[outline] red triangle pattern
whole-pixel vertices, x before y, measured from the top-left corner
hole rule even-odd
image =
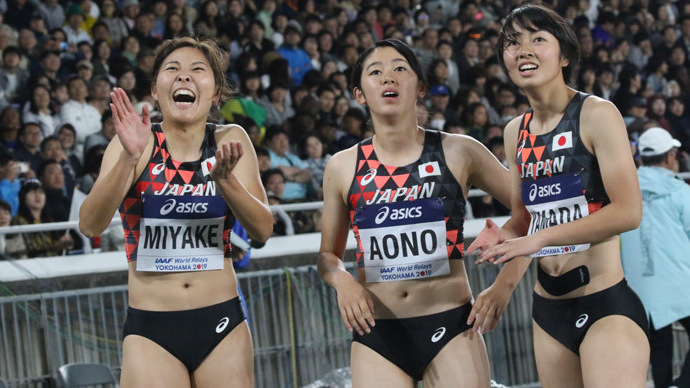
[[[176,171],[172,169],[167,169],[167,168],[163,171],[165,172],[165,176],[167,181],[172,181],[176,173]]]
[[[362,194],[360,193],[356,193],[358,194],[353,194],[350,196],[351,206],[353,209],[356,208],[358,200]],[[352,219],[354,212],[355,211],[351,211],[351,213],[352,213],[350,218]]]
[[[366,159],[370,159],[369,158],[371,154],[374,150],[373,144],[368,144],[370,145],[364,145],[360,147]]]
[[[368,161],[364,160],[360,160],[358,163],[357,171],[360,171],[361,170],[363,165]]]
[[[403,187],[405,183],[406,183],[408,179],[410,174],[408,172],[407,174],[393,175],[392,178],[395,182],[398,187]]]
[[[380,189],[387,183],[390,178],[390,176],[376,176],[374,179],[375,182],[378,189]]]
[[[449,241],[454,244],[457,242],[458,235],[458,231],[457,229],[455,230],[447,230],[446,236]]]
[[[544,151],[546,147],[544,146],[541,146],[533,148],[533,151],[538,161],[540,161],[542,157]]]
[[[394,174],[398,167],[393,166],[389,166],[385,165],[386,169],[391,176],[394,175]]]
[[[190,183],[192,178],[194,175],[194,171],[178,170],[177,172],[182,178],[184,182],[188,184]]]

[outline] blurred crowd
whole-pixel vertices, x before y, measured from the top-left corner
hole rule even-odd
[[[155,120],[162,119],[151,96],[151,72],[157,46],[165,39],[206,34],[216,38],[237,94],[212,111],[208,120],[220,123],[235,123],[244,127],[253,142],[271,204],[321,200],[324,167],[331,155],[373,135],[366,110],[357,104],[348,85],[351,70],[361,52],[381,39],[402,39],[414,48],[426,70],[429,88],[417,105],[419,126],[472,136],[482,142],[505,164],[502,136],[504,124],[528,109],[527,99],[510,81],[496,56],[496,42],[503,19],[518,0],[151,0],[0,0],[0,226],[68,221],[74,189],[87,194],[99,172],[103,152],[115,133],[109,106],[110,92],[115,86],[125,89],[138,112],[147,104]],[[678,155],[683,170],[687,172],[690,141],[690,113],[685,110],[690,94],[690,1],[652,0],[550,0],[539,2],[554,8],[573,25],[583,55],[569,82],[574,88],[613,101],[627,124],[633,155],[638,135],[647,128],[661,126],[683,143]],[[0,250],[13,258],[58,255],[80,247],[80,237],[63,231],[0,236]],[[276,217],[275,234],[319,231],[319,212],[296,212]],[[507,209],[489,197],[471,198],[471,212],[476,218],[507,214]]]

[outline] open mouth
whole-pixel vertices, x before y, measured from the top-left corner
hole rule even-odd
[[[187,89],[179,89],[174,92],[173,97],[173,101],[179,104],[184,105],[190,105],[195,102],[196,98],[195,94],[191,90]]]
[[[528,71],[535,70],[539,67],[537,65],[533,64],[523,64],[523,65],[519,67],[519,71],[523,72],[524,71]]]
[[[388,92],[384,92],[383,95],[384,98],[394,97],[398,97],[398,93],[393,91],[386,91]]]

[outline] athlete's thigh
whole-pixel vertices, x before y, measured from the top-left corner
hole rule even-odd
[[[645,333],[635,322],[628,318],[620,315],[612,315],[600,319],[590,327],[580,348],[580,352],[585,385],[589,388],[608,387],[616,386],[634,388],[646,388],[646,380],[649,361],[649,344]]]
[[[137,388],[141,387],[152,388],[187,388],[191,386],[189,374],[186,367],[179,360],[158,344],[144,337],[137,335],[128,335],[123,342],[123,354],[120,388]]]
[[[352,384],[353,388],[411,388],[415,385],[413,379],[397,366],[370,348],[358,342],[353,342],[351,350],[351,366]]]
[[[246,321],[243,321],[228,334],[212,351],[193,373],[192,380],[195,388],[250,388],[254,386],[254,371],[253,346],[250,332]]]
[[[533,321],[533,325],[535,358],[538,372],[542,388],[583,388],[582,374],[579,357],[574,353],[543,330],[537,323]]]
[[[423,380],[425,388],[442,388],[449,387],[466,388],[489,387],[490,383],[490,375],[489,362],[486,347],[482,336],[473,330],[467,330],[454,338],[442,348],[426,369]]]

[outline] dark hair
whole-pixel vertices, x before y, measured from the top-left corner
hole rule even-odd
[[[60,140],[57,136],[53,135],[51,135],[42,140],[40,144],[40,148],[41,152],[45,151],[45,148],[49,142],[54,141],[58,142],[59,143],[61,148],[62,148],[62,145]]]
[[[268,150],[264,147],[258,147],[256,146],[254,147],[257,158],[260,156],[270,157],[270,154]]]
[[[261,175],[262,185],[265,187],[269,177],[273,175],[280,175],[283,179],[285,183],[286,179],[286,178],[284,173],[278,168],[269,168],[268,170],[264,171]]]
[[[364,51],[359,57],[353,68],[350,84],[350,89],[361,88],[361,79],[364,63],[374,50],[384,47],[390,47],[394,49],[407,60],[412,69],[417,75],[420,85],[426,90],[428,85],[425,73],[421,63],[419,59],[412,49],[405,43],[396,39],[387,39],[376,42],[374,46]]]
[[[0,209],[4,210],[10,213],[11,213],[11,205],[7,202],[3,200],[0,199]]]
[[[24,182],[21,187],[18,194],[19,203],[18,210],[17,214],[23,216],[29,223],[33,223],[36,221],[26,203],[25,197],[29,192],[39,190],[44,191],[42,184],[37,179],[31,179]],[[50,221],[47,210],[47,206],[44,206],[41,212],[39,221],[44,222]]]
[[[561,57],[569,61],[569,65],[561,69],[565,83],[569,82],[573,69],[580,60],[579,43],[575,33],[572,28],[559,14],[554,11],[539,5],[528,4],[515,9],[509,14],[499,34],[497,46],[499,60],[505,71],[508,72],[504,62],[503,55],[507,44],[517,38],[516,26],[522,29],[530,32],[534,32],[542,30],[551,34],[558,40],[561,53]]]
[[[45,159],[47,160],[43,160],[38,169],[36,173],[36,175],[39,179],[43,177],[49,165],[55,164],[59,167],[61,168],[60,164],[57,160],[53,159]]]
[[[221,51],[216,42],[210,38],[204,37],[184,37],[180,38],[167,40],[156,49],[156,58],[153,66],[152,75],[152,86],[155,85],[156,81],[164,60],[177,49],[188,47],[194,48],[202,52],[205,57],[208,61],[213,72],[216,88],[215,92],[220,94],[220,99],[219,103],[221,104],[233,95],[233,91],[230,87],[225,75]]]
[[[664,153],[658,155],[646,156],[641,156],[641,160],[643,165],[648,166],[653,166],[662,164],[666,159],[673,149],[670,150]]]
[[[29,111],[35,114],[39,113],[38,109],[33,98],[33,94],[35,90],[39,88],[43,88],[48,94],[49,100],[48,108],[51,115],[54,115],[56,112],[55,106],[53,100],[50,95],[51,91],[48,87],[42,84],[37,84],[33,86],[31,93],[31,97],[29,100]]]

